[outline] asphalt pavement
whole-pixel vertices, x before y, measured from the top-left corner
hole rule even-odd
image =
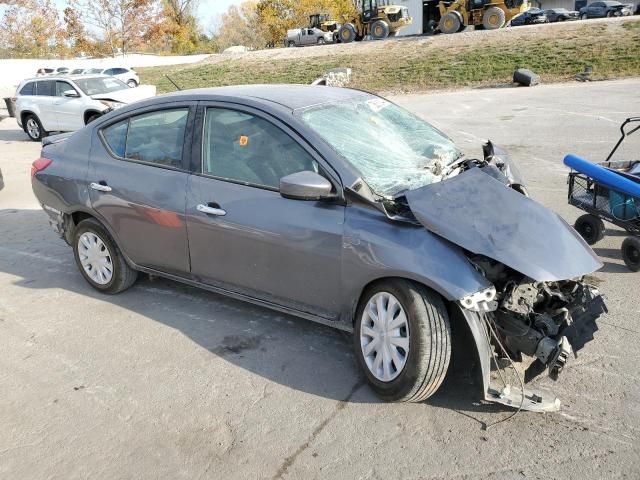
[[[485,430],[486,425],[510,415],[511,409],[484,403],[463,372],[454,372],[435,396],[422,404],[388,404],[380,402],[361,379],[348,334],[165,280],[142,278],[131,290],[113,297],[94,292],[77,271],[70,248],[52,232],[30,189],[30,163],[39,156],[39,145],[29,141],[12,118],[0,121],[0,165],[6,186],[0,193],[0,479],[150,478],[299,479],[563,478],[640,478],[640,321],[640,273],[629,273],[619,255],[624,232],[610,227],[606,238],[594,247],[605,266],[592,277],[606,297],[610,313],[601,319],[596,339],[568,364],[558,383],[543,377],[537,385],[554,391],[562,400],[561,412],[550,414],[521,413],[505,422]],[[640,113],[640,79],[621,81],[477,90],[398,97],[394,100],[427,119],[453,137],[469,155],[481,155],[481,140],[488,138],[511,152],[526,178],[531,196],[572,222],[581,213],[567,204],[564,154],[572,152],[600,162],[616,141],[621,120]],[[623,153],[638,158],[640,133],[634,147]]]

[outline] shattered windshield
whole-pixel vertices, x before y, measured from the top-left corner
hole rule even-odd
[[[381,98],[373,97],[366,100],[355,100],[347,102],[325,104],[303,110],[299,115],[304,121],[359,171],[362,177],[375,192],[384,196],[393,196],[405,190],[413,190],[440,180],[443,167],[461,157],[461,153],[448,137],[431,125],[405,110]]]

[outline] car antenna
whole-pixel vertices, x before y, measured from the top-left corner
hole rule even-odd
[[[165,73],[165,77],[174,85],[174,87],[179,91],[183,90],[166,74]]]

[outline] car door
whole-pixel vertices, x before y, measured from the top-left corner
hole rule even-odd
[[[181,276],[189,275],[188,249],[184,214],[191,132],[194,110],[189,104],[172,102],[162,105],[140,110],[124,118],[118,118],[99,128],[93,142],[88,180],[92,207],[116,237],[119,246],[134,263],[141,266]]]
[[[55,98],[53,102],[53,111],[57,117],[58,125],[58,130],[63,131],[73,131],[78,130],[84,126],[83,116],[84,114],[84,100],[76,88],[72,86],[69,82],[57,80],[55,83]],[[65,92],[74,92],[74,96],[71,97],[65,96]]]
[[[602,12],[604,4],[600,2],[595,2],[588,6],[587,13],[588,11],[588,17],[591,18],[595,18],[599,17],[604,16]]]
[[[53,131],[59,131],[59,124],[57,116],[54,110],[53,104],[55,100],[55,80],[38,80],[36,83],[36,96],[35,103],[37,107],[37,111],[35,113],[38,117],[44,130],[48,132]]]
[[[344,204],[337,202],[305,201],[286,199],[279,194],[279,178],[305,169],[320,172],[333,182],[337,192],[341,188],[329,166],[292,131],[274,118],[247,108],[207,104],[198,115],[203,119],[202,138],[198,143],[201,151],[196,158],[201,172],[189,178],[186,209],[192,274],[199,281],[253,298],[331,319],[338,316],[341,285],[341,259],[344,211]]]

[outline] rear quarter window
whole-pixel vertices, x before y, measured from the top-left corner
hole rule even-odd
[[[30,82],[26,84],[25,84],[19,92],[20,95],[34,95],[34,82]]]

